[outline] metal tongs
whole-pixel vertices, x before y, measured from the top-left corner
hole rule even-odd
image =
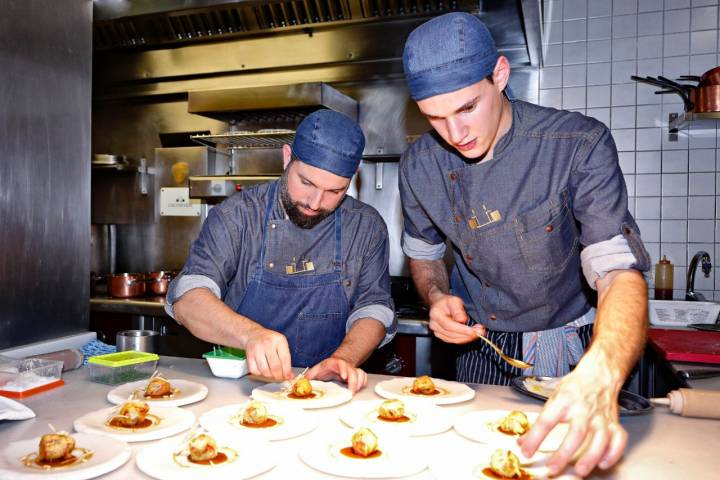
[[[297,381],[304,377],[307,372],[309,368],[310,367],[305,367],[305,369],[299,374],[292,379],[288,381],[288,385],[282,389],[279,393],[282,395],[284,395],[290,392]]]
[[[497,346],[491,341],[482,335],[477,331],[477,336],[485,342],[498,353],[498,354],[504,361],[513,366],[520,369],[525,369],[530,368],[534,365],[508,356]]]

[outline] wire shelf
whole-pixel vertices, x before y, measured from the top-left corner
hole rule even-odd
[[[191,135],[190,138],[197,143],[206,146],[223,146],[230,149],[252,149],[267,148],[272,149],[281,148],[286,144],[291,144],[295,136],[295,132],[291,130],[279,130],[276,132],[242,132],[228,132],[223,134],[211,135]]]

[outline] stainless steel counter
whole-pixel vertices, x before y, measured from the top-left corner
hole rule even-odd
[[[139,316],[168,317],[164,309],[165,301],[165,297],[149,297],[122,299],[107,297],[94,297],[90,299],[90,308],[92,312],[120,313]],[[413,318],[405,318],[398,316],[398,333],[402,334],[426,336],[429,335],[428,324],[428,320]]]
[[[610,472],[596,475],[590,478],[641,479],[711,478],[720,468],[720,457],[714,448],[720,435],[720,422],[679,417],[662,410],[658,410],[648,415],[622,418],[622,422],[629,434],[629,443],[624,460]],[[28,398],[22,402],[36,412],[37,417],[30,420],[0,423],[0,432],[4,445],[11,441],[36,437],[46,432],[48,422],[56,428],[71,431],[73,420],[87,412],[110,406],[105,397],[112,387],[90,382],[88,369],[84,368],[64,374],[65,386]],[[167,376],[201,382],[209,387],[209,395],[204,401],[185,407],[197,416],[213,408],[246,400],[252,389],[261,384],[247,377],[239,380],[227,380],[213,377],[203,360],[168,357],[162,357],[159,367]],[[539,402],[519,395],[506,387],[480,385],[475,387],[477,394],[474,400],[457,405],[444,407],[457,414],[474,409],[522,409],[526,411],[538,411],[542,407]],[[308,440],[306,435],[294,439],[276,442],[280,452],[279,463],[273,470],[257,478],[333,478],[310,469],[298,459],[297,450]],[[312,411],[320,417],[321,429],[337,430],[345,428],[336,417],[341,407]],[[136,468],[134,456],[120,469],[101,477],[111,479],[148,478]],[[429,447],[467,442],[452,430],[440,435],[422,438]],[[378,398],[373,390],[375,383],[389,377],[370,374],[368,387],[355,396],[356,400]],[[431,479],[430,471],[425,470],[411,479]],[[131,443],[134,453],[152,442]]]

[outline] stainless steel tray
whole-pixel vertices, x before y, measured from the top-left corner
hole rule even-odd
[[[628,416],[641,415],[649,413],[653,410],[653,406],[649,400],[641,396],[625,390],[621,390],[618,399],[620,410],[620,416]],[[511,387],[515,390],[524,395],[545,401],[549,398],[544,394],[528,390],[525,386],[525,379],[535,379],[539,381],[551,381],[556,379],[552,377],[523,376],[517,376],[511,382]]]
[[[295,135],[295,131],[283,131],[279,132],[228,132],[223,134],[209,135],[191,135],[190,138],[197,143],[207,146],[222,146],[232,149],[282,148],[283,145],[292,143]]]

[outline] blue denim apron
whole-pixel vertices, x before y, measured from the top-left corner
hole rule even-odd
[[[346,322],[349,314],[349,305],[342,283],[341,241],[342,235],[341,209],[337,208],[334,213],[335,237],[335,247],[334,268],[332,272],[318,275],[310,273],[282,274],[267,271],[264,267],[266,254],[268,225],[275,201],[278,182],[274,182],[269,193],[263,223],[263,237],[260,252],[260,260],[236,311],[269,329],[277,331],[286,336],[289,344],[293,366],[298,367],[312,366],[330,356],[344,339]]]

